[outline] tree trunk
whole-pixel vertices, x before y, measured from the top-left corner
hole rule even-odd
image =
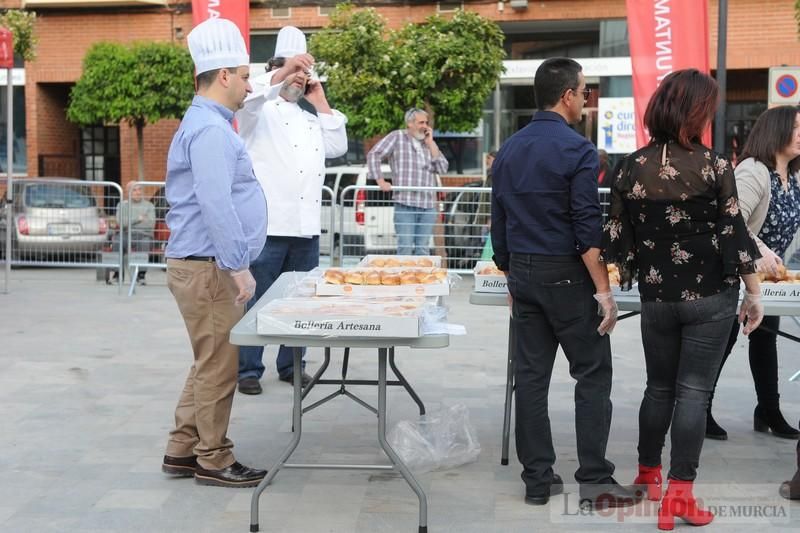
[[[143,131],[145,124],[143,120],[135,122],[137,142],[138,164],[138,181],[145,181],[145,172],[144,149]]]

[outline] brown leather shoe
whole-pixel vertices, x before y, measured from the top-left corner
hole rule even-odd
[[[175,477],[193,477],[197,466],[197,456],[193,455],[188,457],[174,457],[166,455],[165,454],[162,465],[162,472]]]
[[[244,466],[235,461],[231,466],[220,470],[207,470],[198,465],[195,471],[194,475],[196,483],[203,485],[226,487],[255,487],[267,474],[266,470],[255,469]]]

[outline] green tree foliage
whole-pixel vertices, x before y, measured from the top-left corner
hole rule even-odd
[[[38,39],[34,33],[35,13],[16,9],[9,9],[0,15],[0,27],[4,27],[10,30],[13,35],[14,52],[25,60],[30,61],[35,60],[35,49]]]
[[[482,114],[483,105],[493,89],[503,69],[503,33],[496,24],[473,13],[458,11],[450,20],[435,15],[422,24],[410,24],[397,31],[388,30],[384,19],[373,9],[357,9],[348,3],[337,7],[331,17],[331,26],[311,37],[309,49],[318,61],[320,74],[327,76],[327,91],[332,102],[348,116],[348,130],[355,136],[366,138],[387,132],[401,125],[404,109],[414,106],[426,109],[435,117],[437,129],[441,131],[467,131],[476,127]]]
[[[156,122],[164,118],[178,118],[182,116],[194,96],[193,64],[189,53],[184,47],[168,43],[138,43],[130,46],[114,43],[100,42],[91,47],[83,60],[83,74],[71,91],[67,116],[69,120],[83,126],[125,123],[136,128],[140,180],[145,179],[144,162],[143,130],[146,124]]]

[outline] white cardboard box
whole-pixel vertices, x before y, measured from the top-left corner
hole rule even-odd
[[[761,282],[760,287],[763,300],[800,302],[800,283],[779,283]]]
[[[339,285],[328,283],[323,279],[318,279],[316,287],[316,294],[320,296],[344,296],[367,297],[412,296],[444,296],[449,295],[450,287],[447,279],[427,284],[385,285],[359,285],[343,284]]]
[[[441,267],[442,261],[441,256],[437,256],[393,255],[370,254],[365,256],[358,264],[359,267],[366,267],[370,266],[371,261],[375,259],[380,259],[387,260],[392,259],[400,261],[416,261],[422,259],[427,259],[431,261],[434,267]]]
[[[478,261],[473,271],[474,275],[474,288],[475,292],[504,293],[508,291],[506,278],[503,274],[497,275],[490,275],[478,274],[481,270],[488,266],[494,266],[493,261]]]
[[[257,333],[267,335],[297,335],[343,337],[377,337],[412,338],[421,336],[421,318],[417,316],[338,316],[334,314],[322,315],[317,315],[305,313],[291,314],[275,314],[266,308],[259,311],[257,318]]]

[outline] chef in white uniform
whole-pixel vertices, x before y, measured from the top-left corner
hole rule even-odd
[[[311,270],[319,264],[319,237],[321,229],[321,196],[325,173],[325,159],[338,157],[347,153],[346,117],[329,106],[321,82],[310,75],[314,60],[307,52],[305,36],[298,28],[288,26],[279,32],[271,71],[251,82],[253,90],[236,116],[240,132],[253,163],[254,171],[264,191],[268,206],[267,242],[262,253],[250,267],[257,284],[255,295],[247,307],[251,307],[283,272]],[[259,394],[262,390],[259,381],[265,370],[262,360],[263,347],[241,347],[239,370],[239,391],[248,394]],[[276,362],[279,379],[291,383],[293,378],[293,364],[292,349],[280,346]],[[311,378],[303,371],[303,385]]]

